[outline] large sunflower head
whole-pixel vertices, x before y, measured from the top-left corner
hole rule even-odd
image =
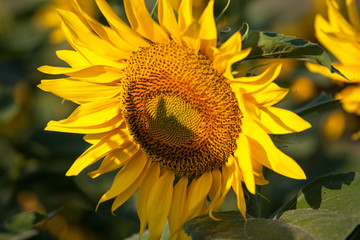
[[[79,174],[83,169],[102,159],[100,167],[88,175],[95,177],[116,169],[120,169],[114,180],[111,188],[102,197],[98,203],[113,199],[112,211],[118,208],[139,188],[137,209],[141,224],[141,234],[148,225],[151,239],[159,239],[167,218],[174,238],[186,238],[185,234],[179,230],[184,223],[193,217],[219,209],[228,191],[232,188],[237,195],[238,208],[245,217],[246,207],[242,187],[244,183],[250,192],[255,194],[255,184],[267,184],[261,172],[264,166],[291,178],[304,179],[305,175],[296,162],[276,148],[268,134],[284,134],[303,130],[311,126],[294,113],[273,106],[287,94],[287,90],[279,87],[273,82],[279,73],[282,65],[274,64],[257,76],[232,76],[232,65],[244,59],[251,49],[242,49],[240,32],[235,33],[222,44],[217,42],[217,31],[213,13],[214,0],[210,0],[199,18],[193,18],[191,0],[178,1],[158,0],[157,23],[148,11],[143,0],[124,0],[125,10],[130,26],[124,23],[104,0],[96,0],[97,5],[109,24],[105,27],[93,18],[74,0],[75,12],[58,11],[63,20],[63,30],[74,51],[65,50],[57,52],[58,57],[68,63],[69,67],[42,66],[39,71],[50,74],[64,74],[69,77],[52,80],[43,80],[39,87],[80,105],[67,119],[49,122],[45,130],[86,134],[84,139],[92,145],[76,160],[67,173],[68,176]]]

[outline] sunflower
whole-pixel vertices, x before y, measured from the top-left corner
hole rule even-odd
[[[198,215],[218,211],[231,187],[237,195],[237,206],[245,218],[246,208],[243,192],[243,182],[251,193],[255,194],[255,184],[263,185],[267,183],[262,174],[263,166],[285,176],[297,179],[305,179],[305,174],[295,161],[280,151],[271,140],[268,134],[285,134],[309,129],[310,124],[292,112],[272,106],[287,94],[288,90],[278,86],[273,82],[280,72],[282,65],[274,63],[258,75],[233,77],[231,64],[243,60],[249,53],[251,49],[242,49],[240,32],[236,32],[222,44],[217,42],[217,31],[213,13],[214,0],[210,0],[199,18],[193,18],[191,0],[178,1],[162,0],[158,1],[158,22],[154,21],[143,0],[124,0],[124,6],[130,26],[124,23],[104,0],[96,0],[97,5],[110,26],[104,26],[93,18],[74,0],[76,13],[60,10],[65,36],[75,50],[57,51],[58,57],[68,63],[70,67],[41,66],[39,70],[48,74],[66,74],[67,78],[43,80],[39,86],[43,90],[74,102],[80,105],[67,119],[49,122],[45,130],[85,134],[84,140],[92,145],[75,161],[66,174],[70,176],[77,175],[87,167],[102,159],[98,169],[88,174],[94,178],[113,170],[119,170],[110,189],[101,197],[99,204],[113,198],[112,211],[114,211],[138,190],[137,210],[140,221],[140,235],[148,225],[150,239],[159,239],[166,220],[175,239],[187,238],[181,227],[185,222]]]
[[[336,81],[351,84],[335,95],[336,98],[341,100],[343,108],[346,112],[352,113],[360,116],[360,56],[360,44],[359,40],[360,32],[360,20],[355,0],[327,0],[328,12],[328,21],[320,15],[317,15],[315,21],[315,30],[316,36],[319,42],[336,57],[339,62],[333,63],[334,67],[344,74],[350,81],[345,79],[339,75],[326,72],[326,69],[318,65],[308,63],[307,66],[311,71],[320,73]],[[353,135],[354,139],[360,136],[360,132]]]

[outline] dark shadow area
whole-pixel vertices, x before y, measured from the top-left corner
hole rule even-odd
[[[360,238],[360,224],[358,225],[357,225],[353,231],[351,233],[345,240],[359,240]]]

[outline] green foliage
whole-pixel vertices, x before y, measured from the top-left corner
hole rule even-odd
[[[207,215],[201,216],[193,219],[184,225],[185,230],[194,240],[213,239],[275,239],[285,239],[314,240],[327,239],[331,240],[344,239],[360,239],[360,207],[358,200],[360,197],[360,174],[351,172],[343,174],[332,174],[318,179],[308,184],[300,191],[296,197],[279,210],[279,212],[274,219],[255,218],[250,216],[245,221],[239,212],[225,212],[215,213],[215,217],[220,218],[222,221],[216,221],[212,219]]]
[[[351,173],[339,174],[332,174],[319,178],[305,186],[297,195],[294,199],[290,201],[283,207],[282,207],[277,215],[277,218],[281,217],[285,211],[296,209],[308,209],[308,208],[338,213],[360,217],[360,205],[357,199],[360,199],[360,173],[356,173],[350,172]]]
[[[247,37],[242,40],[243,48],[252,48],[251,52],[245,60],[262,59],[293,59],[305,61],[322,65],[326,67],[333,73],[337,73],[344,77],[340,72],[331,65],[331,60],[329,56],[325,50],[317,44],[313,43],[309,41],[291,36],[284,36],[286,35],[270,32],[262,32],[253,30],[248,32]]]
[[[37,220],[40,216],[40,215],[34,212],[25,212],[12,217],[12,218],[7,221],[5,221],[4,226],[5,229],[9,231],[16,232],[20,232],[31,229],[37,221]]]
[[[8,220],[3,223],[2,229],[3,229],[0,233],[0,240],[19,240],[28,239],[38,234],[38,230],[34,229],[35,224],[39,222],[45,218],[41,215],[35,212],[25,212],[14,216]]]
[[[333,99],[332,97],[324,93],[322,93],[317,97],[305,106],[295,110],[295,113],[302,117],[309,114],[315,113],[318,111],[328,107],[335,106],[340,104],[340,101],[338,100]]]
[[[239,212],[232,211],[230,212],[223,212],[215,213],[214,216],[221,219],[220,221],[213,220],[207,216],[201,216],[193,219],[183,226],[185,230],[194,240],[215,239],[268,239],[306,239],[307,234],[303,232],[297,233],[297,228],[287,224],[281,221],[268,219],[249,217],[246,222]]]

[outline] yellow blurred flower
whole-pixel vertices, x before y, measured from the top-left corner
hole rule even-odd
[[[345,117],[344,112],[341,110],[335,110],[337,111],[332,111],[326,118],[324,121],[322,132],[323,132],[325,138],[329,140],[334,141],[340,138],[343,133],[345,129],[346,120]]]
[[[46,213],[46,211],[44,207],[39,200],[38,196],[33,192],[29,191],[20,191],[17,195],[17,201],[21,208],[24,212],[30,211],[34,211],[45,215]]]
[[[130,26],[124,23],[104,0],[95,1],[110,26],[102,25],[74,0],[75,11],[58,11],[64,22],[63,27],[64,32],[75,51],[57,51],[59,58],[67,62],[71,67],[42,66],[39,70],[49,74],[64,74],[70,77],[42,81],[39,87],[80,105],[67,119],[49,122],[45,130],[85,134],[84,139],[93,145],[76,160],[67,173],[68,176],[77,175],[87,167],[104,158],[98,169],[88,174],[94,178],[107,172],[119,169],[112,186],[101,198],[99,204],[113,198],[112,212],[116,210],[139,188],[137,210],[140,220],[140,235],[148,225],[151,240],[159,239],[167,218],[172,236],[176,239],[188,239],[180,228],[185,222],[198,215],[218,211],[231,187],[236,194],[238,207],[244,218],[246,210],[242,182],[253,195],[256,191],[255,184],[267,184],[262,174],[263,165],[285,176],[297,179],[305,179],[305,174],[295,161],[279,150],[272,141],[268,134],[284,134],[301,131],[310,127],[309,123],[290,111],[274,107],[287,93],[287,89],[281,88],[273,82],[280,73],[281,64],[270,65],[262,74],[249,77],[233,77],[231,68],[233,63],[243,60],[249,53],[251,49],[242,49],[240,32],[233,34],[225,43],[217,45],[217,31],[213,13],[214,0],[209,1],[199,18],[193,18],[192,1],[188,0],[178,1],[158,0],[158,23],[154,21],[146,8],[144,0],[124,0],[125,10]]]
[[[315,33],[317,38],[322,45],[336,57],[339,62],[333,63],[334,67],[344,74],[350,81],[348,81],[337,74],[331,74],[323,67],[313,64],[308,63],[307,66],[311,71],[320,73],[334,80],[352,84],[335,95],[335,98],[341,100],[344,110],[350,113],[360,115],[360,43],[359,39],[360,35],[360,19],[358,13],[358,9],[355,0],[342,0],[344,1],[327,0],[328,12],[328,21],[322,15],[317,15],[315,21]]]
[[[300,101],[305,101],[310,99],[315,96],[316,92],[316,88],[312,80],[307,77],[303,76],[296,78],[292,83],[292,84],[290,88],[290,92],[294,93],[293,97],[294,97],[295,100]]]

